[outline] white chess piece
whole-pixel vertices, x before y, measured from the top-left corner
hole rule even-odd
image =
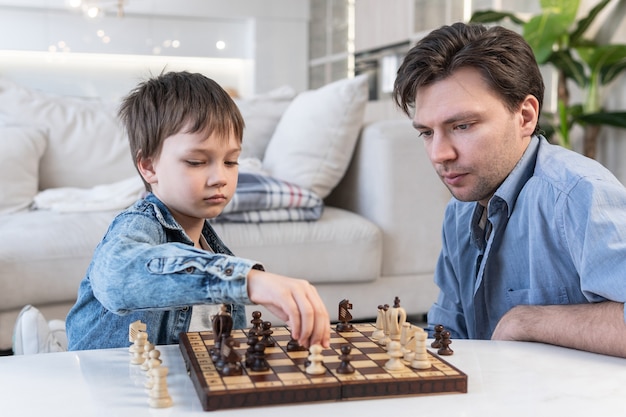
[[[398,297],[395,297],[394,303],[393,307],[389,308],[387,318],[388,316],[389,336],[392,340],[400,340],[402,326],[406,321],[406,317],[407,317],[405,309],[400,306],[400,301]]]
[[[372,340],[377,341],[384,338],[384,327],[385,313],[382,304],[378,306],[377,316],[376,320],[375,325],[376,330],[374,330],[371,336]]]
[[[403,355],[401,346],[399,341],[392,341],[388,345],[388,349],[387,349],[390,359],[386,362],[384,366],[386,370],[393,371],[398,371],[404,369],[405,365],[402,363],[401,359]]]
[[[166,377],[168,373],[168,367],[158,366],[149,371],[153,379],[153,385],[150,391],[148,400],[150,407],[157,408],[164,408],[172,406],[173,403],[168,391]]]
[[[314,344],[309,348],[310,354],[308,357],[310,363],[305,370],[307,374],[314,375],[318,375],[323,374],[327,371],[323,364],[323,355],[321,354],[323,347],[318,344]]]
[[[430,360],[429,360],[426,346],[427,332],[420,328],[421,331],[417,331],[414,336],[415,342],[414,343],[415,348],[413,360],[412,360],[410,365],[412,368],[420,370],[429,369],[431,366]]]

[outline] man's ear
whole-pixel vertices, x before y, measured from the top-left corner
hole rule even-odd
[[[522,121],[521,130],[523,136],[533,136],[536,126],[538,122],[539,112],[539,103],[536,97],[532,95],[528,95],[525,99],[521,104],[520,108],[521,120]]]
[[[146,183],[152,184],[157,182],[157,177],[156,172],[154,168],[154,158],[145,158],[138,154],[137,159],[137,168],[140,174],[143,178]]]

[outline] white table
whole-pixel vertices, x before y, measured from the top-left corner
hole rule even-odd
[[[626,360],[535,343],[454,340],[451,346],[456,352],[445,359],[468,375],[468,393],[356,401],[329,402],[208,412],[203,411],[184,365],[178,346],[159,346],[164,364],[169,367],[168,386],[175,405],[167,409],[151,409],[147,404],[147,395],[143,387],[145,373],[130,363],[127,349],[115,349],[6,357],[0,357],[0,415],[25,417],[57,416],[67,417],[76,416],[130,417],[153,416],[236,416],[246,415],[279,417],[334,416],[436,417],[471,416],[547,416],[551,417],[570,416],[600,417],[626,416]]]

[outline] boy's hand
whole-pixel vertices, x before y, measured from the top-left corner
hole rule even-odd
[[[301,346],[308,347],[314,344],[320,344],[326,348],[330,347],[330,322],[329,315],[324,304],[319,296],[315,287],[305,280],[291,278],[253,269],[248,275],[248,292],[250,300],[265,307],[288,325],[291,329],[292,337],[298,341]]]

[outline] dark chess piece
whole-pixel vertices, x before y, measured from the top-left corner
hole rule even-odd
[[[259,311],[254,311],[252,314],[253,319],[250,322],[252,325],[248,333],[248,335],[255,334],[259,334],[263,320],[261,318],[262,313]]]
[[[266,348],[267,347],[272,347],[276,345],[275,339],[271,336],[274,333],[271,329],[272,323],[268,321],[264,321],[262,324],[262,328],[259,335],[262,336],[260,343],[264,344]]]
[[[349,311],[353,306],[348,299],[343,299],[339,304],[339,309],[338,314],[339,322],[336,327],[337,332],[350,332],[354,330],[352,324],[349,322],[352,320],[352,316]]]
[[[440,340],[441,347],[438,351],[438,354],[441,355],[448,356],[453,354],[454,353],[452,349],[448,346],[453,342],[450,339],[450,332],[446,330],[444,330],[441,334],[441,342]]]
[[[241,357],[237,352],[235,348],[239,346],[239,342],[238,342],[231,336],[229,336],[224,339],[221,349],[221,357],[223,361],[222,371],[222,375],[229,376],[242,375],[242,371],[241,366],[239,362]]]
[[[440,324],[439,324],[434,327],[435,332],[434,335],[434,340],[431,344],[431,347],[437,349],[441,348],[441,335],[444,330],[444,326]]]
[[[342,374],[351,374],[355,372],[354,368],[350,362],[352,359],[351,351],[352,347],[347,344],[343,344],[340,349],[342,354],[338,358],[342,361],[336,370],[337,373]]]
[[[212,360],[215,362],[220,359],[221,351],[221,344],[224,339],[223,336],[230,337],[233,326],[233,320],[227,306],[223,304],[219,313],[212,317],[212,326],[214,337],[214,348],[210,351]]]
[[[254,334],[250,334],[248,337],[247,342],[248,347],[246,351],[245,359],[245,363],[248,368],[251,368],[254,362],[255,346],[258,342],[259,341],[259,337],[258,336]]]
[[[308,349],[304,347],[299,344],[297,340],[290,338],[290,339],[287,344],[286,348],[287,352],[304,351]]]
[[[269,370],[269,365],[265,357],[265,350],[266,346],[263,343],[259,342],[254,345],[254,360],[251,367],[251,370],[257,372],[261,372]]]

